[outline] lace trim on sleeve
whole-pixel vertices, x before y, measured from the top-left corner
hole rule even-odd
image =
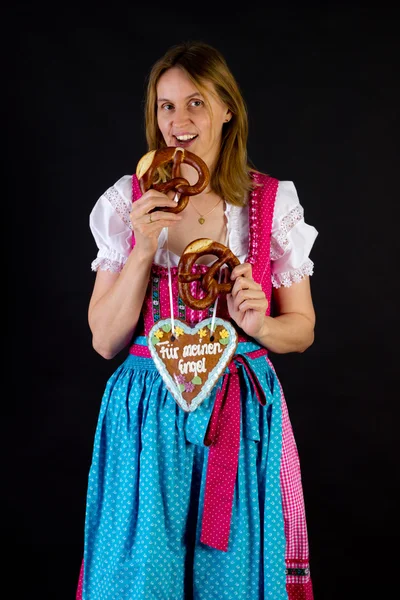
[[[287,236],[290,231],[304,216],[304,210],[301,205],[296,206],[280,221],[279,230],[275,237],[271,237],[271,260],[276,260],[282,257],[286,250],[289,244],[289,240]]]
[[[91,266],[91,270],[94,271],[102,270],[103,271],[109,271],[115,273],[120,273],[128,258],[124,256],[115,251],[111,250],[103,251],[100,251],[98,257],[92,261]]]
[[[111,205],[124,223],[132,231],[132,225],[129,216],[130,212],[130,208],[124,201],[118,190],[112,185],[104,194],[105,198],[109,201]]]
[[[278,288],[282,286],[286,287],[290,287],[294,283],[300,282],[305,276],[309,276],[313,275],[314,265],[313,261],[309,258],[301,267],[285,272],[272,274],[272,284],[274,288]]]

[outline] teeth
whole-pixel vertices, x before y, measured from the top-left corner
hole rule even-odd
[[[195,135],[183,135],[179,136],[176,136],[176,138],[180,141],[187,141],[195,138],[197,136]]]

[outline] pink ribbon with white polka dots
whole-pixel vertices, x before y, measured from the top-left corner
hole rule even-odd
[[[242,355],[236,355],[228,367],[230,373],[223,376],[223,384],[216,396],[213,410],[204,441],[205,445],[209,447],[203,515],[202,524],[201,542],[216,549],[227,552],[230,532],[235,483],[237,474],[240,440],[240,429],[241,407],[239,373],[236,364],[241,362],[253,384],[258,400],[262,405],[266,405],[266,398],[260,384]],[[267,354],[265,348],[248,353],[248,356],[258,357]]]

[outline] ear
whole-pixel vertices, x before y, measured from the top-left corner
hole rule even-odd
[[[232,114],[230,110],[227,110],[226,117],[225,115],[224,123],[226,123],[230,121],[232,117]]]

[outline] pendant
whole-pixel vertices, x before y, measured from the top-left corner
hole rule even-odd
[[[201,225],[204,224],[205,220],[203,217],[200,217],[198,220],[198,221]]]
[[[237,332],[229,322],[219,318],[215,319],[213,332],[211,329],[212,319],[208,318],[191,327],[183,321],[175,320],[175,336],[172,335],[172,328],[171,319],[160,320],[153,326],[148,335],[148,346],[155,364],[169,391],[179,406],[186,412],[193,412],[211,392],[217,382],[234,355],[238,341]]]

